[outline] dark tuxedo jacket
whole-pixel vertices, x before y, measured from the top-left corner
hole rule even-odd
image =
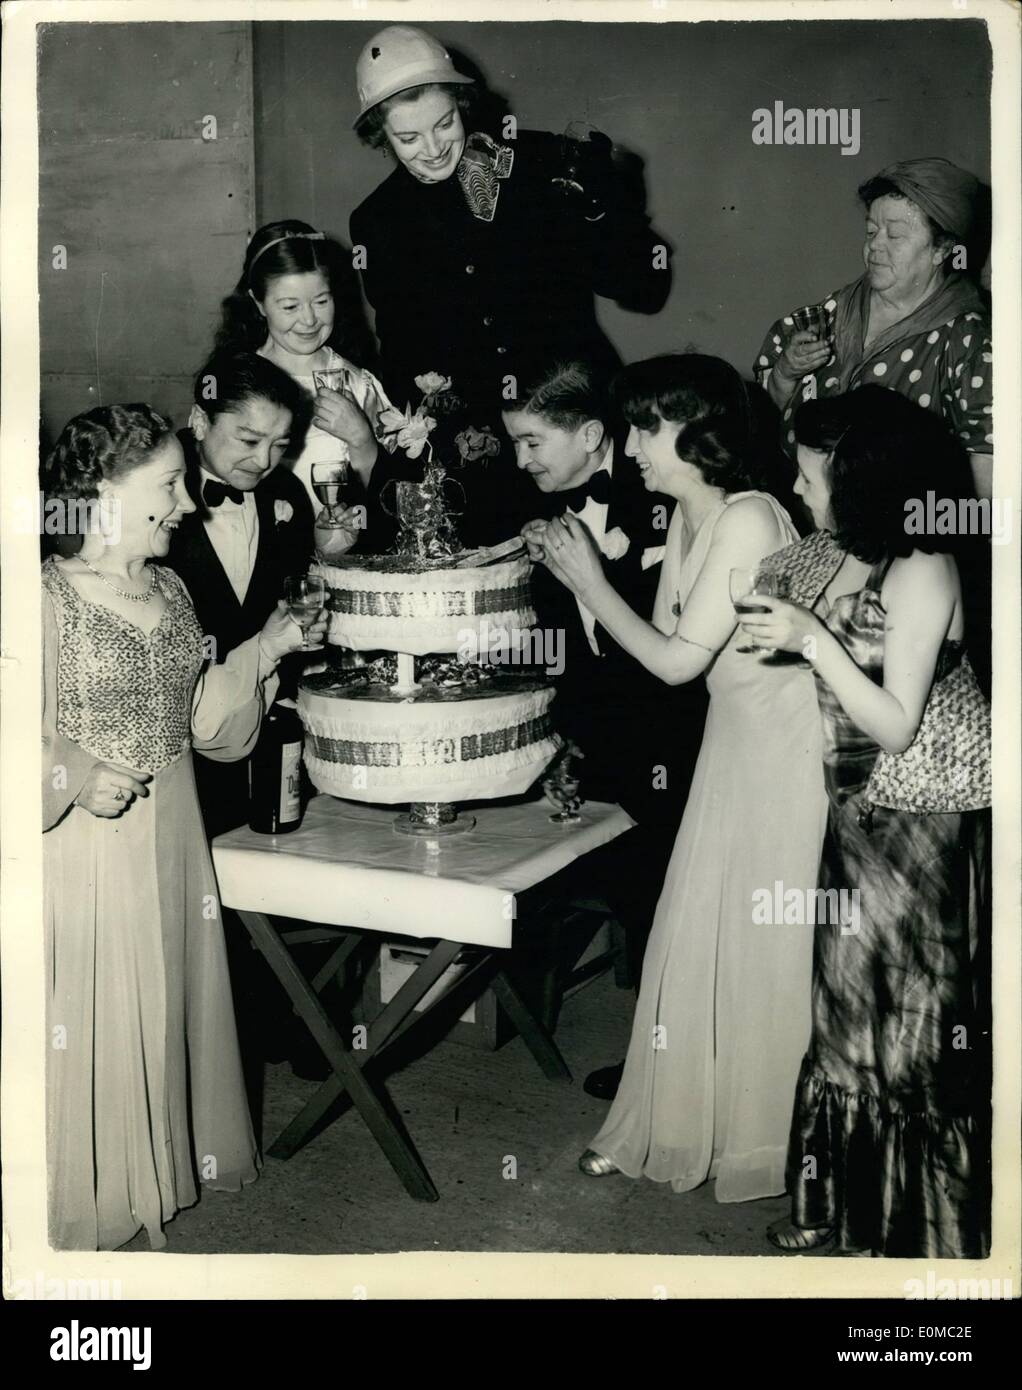
[[[671,834],[680,820],[702,736],[708,695],[703,678],[673,688],[649,673],[597,623],[595,632],[601,655],[597,656],[590,647],[575,597],[540,563],[531,574],[538,626],[563,629],[565,672],[558,678],[552,718],[559,733],[577,742],[585,755],[581,766],[582,790],[587,799],[617,801],[644,827]],[[641,568],[644,549],[664,546],[667,524],[675,505],[672,499],[647,492],[634,462],[624,456],[620,440],[616,441],[606,531],[620,528],[629,539],[629,550],[618,560],[603,559],[605,573],[616,590],[641,617],[650,619],[661,565]],[[555,494],[544,495],[533,515],[559,515],[563,510]]]
[[[216,661],[222,662],[229,652],[259,631],[282,595],[286,577],[306,571],[313,553],[313,511],[305,488],[284,465],[279,465],[254,489],[259,525],[258,547],[252,576],[242,604],[238,600],[202,522],[207,513],[201,495],[202,479],[196,442],[189,428],[178,433],[187,462],[186,486],[197,510],[183,518],[173,538],[166,563],[177,572],[186,586],[205,635],[215,639]],[[208,834],[212,837],[247,820],[248,775],[246,763],[215,763],[199,755],[194,759],[199,796]],[[295,684],[296,675],[285,660],[279,668],[282,694]],[[288,502],[292,512],[290,520],[276,520],[275,502]]]

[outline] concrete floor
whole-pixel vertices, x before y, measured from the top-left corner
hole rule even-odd
[[[606,974],[565,1001],[556,1037],[575,1079],[571,1086],[547,1081],[518,1037],[493,1053],[446,1040],[390,1077],[387,1087],[440,1193],[440,1201],[426,1204],[409,1198],[356,1111],[351,1110],[286,1163],[267,1158],[259,1180],[239,1194],[210,1194],[167,1226],[168,1253],[263,1253],[331,1254],[443,1250],[460,1251],[764,1255],[773,1253],[763,1234],[768,1223],[788,1213],[784,1197],[744,1204],[717,1205],[711,1183],[683,1196],[647,1180],[584,1177],[576,1168],[577,1158],[601,1125],[607,1107],[581,1091],[585,1072],[623,1056],[635,997]],[[282,1065],[266,1066],[262,1141],[269,1143],[316,1088]],[[509,1155],[516,1160],[517,1177],[504,1177]],[[144,1234],[125,1249],[148,1249]]]

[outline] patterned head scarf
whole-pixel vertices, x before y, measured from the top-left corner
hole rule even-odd
[[[882,170],[876,177],[888,181],[939,225],[964,242],[968,241],[975,224],[980,183],[974,176],[942,158],[924,158],[896,163]]]

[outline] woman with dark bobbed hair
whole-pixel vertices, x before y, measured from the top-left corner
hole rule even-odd
[[[545,562],[619,644],[668,685],[707,677],[710,699],[703,742],[645,955],[640,992],[623,1077],[606,1123],[579,1162],[585,1174],[645,1176],[684,1192],[715,1178],[718,1202],[747,1200],[782,1193],[792,1092],[808,1035],[812,929],[756,920],[757,895],[779,880],[804,892],[815,887],[825,814],[818,713],[811,675],[794,664],[770,665],[740,646],[729,582],[732,568],[752,568],[798,535],[776,499],[757,489],[745,385],[731,366],[716,358],[685,354],[630,365],[617,377],[616,396],[630,429],[625,452],[636,460],[648,489],[676,498],[651,625],[634,612],[608,583],[588,533],[570,512],[545,528]]]
[[[791,312],[771,326],[757,356],[753,372],[783,413],[786,448],[794,455],[793,413],[801,401],[837,395],[867,383],[884,386],[942,417],[968,449],[977,493],[990,497],[992,472],[992,355],[989,313],[977,285],[977,227],[982,221],[983,188],[975,177],[943,158],[922,158],[893,164],[862,184],[857,193],[866,213],[863,255],[866,271],[860,278],[823,298],[814,327],[798,327]]]
[[[298,383],[311,407],[311,423],[305,433],[301,452],[291,465],[317,512],[321,509],[311,481],[313,463],[348,460],[356,487],[349,500],[357,502],[377,494],[382,479],[373,477],[380,446],[379,415],[391,405],[377,377],[351,360],[366,353],[366,335],[350,258],[335,241],[300,220],[286,220],[261,226],[249,242],[242,274],[234,291],[224,300],[216,344],[219,350],[256,352],[287,372]],[[339,553],[338,535],[345,550],[357,541],[355,522],[349,506],[345,514],[353,528],[340,528],[333,538],[332,553]],[[317,385],[314,373],[335,372],[335,385]]]
[[[816,673],[824,733],[824,770],[830,806],[819,886],[852,902],[854,930],[825,923],[816,926],[812,1035],[796,1094],[788,1172],[793,1218],[770,1230],[771,1241],[785,1250],[810,1251],[835,1237],[843,1250],[899,1257],[980,1258],[989,1250],[989,939],[981,921],[985,905],[987,817],[991,794],[989,709],[968,663],[961,584],[952,552],[956,537],[926,523],[926,493],[959,499],[967,467],[939,419],[893,392],[872,387],[801,406],[795,417],[799,470],[797,487],[820,530],[771,559],[793,602],[763,597],[763,613],[745,615],[742,625],[760,644],[808,657]]]
[[[420,29],[395,24],[374,35],[359,56],[356,75],[359,105],[355,128],[361,140],[391,157],[397,167],[351,214],[350,231],[367,298],[374,307],[383,381],[396,402],[416,401],[415,377],[432,371],[448,378],[463,404],[466,425],[497,425],[491,411],[516,364],[559,355],[613,371],[621,361],[597,321],[594,296],[604,296],[638,312],[654,313],[664,306],[671,284],[668,246],[651,230],[640,202],[613,161],[611,140],[596,131],[583,141],[518,128],[512,116],[495,120],[487,107],[489,93],[459,69],[441,42]],[[466,519],[485,539],[503,539],[512,532],[508,512],[521,492],[509,457],[490,464],[488,484],[477,486],[471,469],[462,474],[469,493]]]
[[[87,533],[77,555],[43,563],[43,699],[44,915],[47,962],[47,1123],[50,1244],[59,1249],[114,1249],[146,1229],[152,1249],[166,1244],[162,1226],[206,1189],[235,1191],[256,1177],[257,1153],[245,1097],[216,885],[196,795],[190,748],[225,762],[245,756],[255,744],[264,707],[273,697],[278,659],[301,646],[304,636],[281,602],[261,628],[219,664],[208,664],[204,635],[181,579],[164,564],[174,530],[195,507],[186,490],[184,456],[169,421],[145,405],[97,407],[67,424],[44,468],[43,487],[48,497],[97,503],[102,527]],[[306,634],[314,641],[323,637],[325,614]]]

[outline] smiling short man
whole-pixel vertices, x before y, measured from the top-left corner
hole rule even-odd
[[[184,518],[173,538],[167,561],[184,581],[205,634],[215,642],[215,660],[222,662],[231,650],[259,630],[283,594],[285,578],[304,573],[312,557],[314,515],[308,492],[284,461],[300,445],[296,435],[308,414],[300,387],[286,371],[257,353],[221,350],[197,374],[188,428],[178,433],[187,461],[187,487],[197,509]],[[318,1054],[292,1022],[293,1018],[262,959],[248,949],[247,933],[233,914],[223,911],[243,1051],[260,1045],[268,1057],[289,1054],[300,1075],[316,1078],[324,1074]],[[246,822],[249,814],[248,762],[214,762],[199,755],[194,760],[196,783],[207,835],[212,838]],[[291,695],[300,670],[309,659],[298,656],[279,668],[281,695]]]
[[[285,577],[305,571],[313,549],[313,511],[307,493],[288,468],[279,466],[293,441],[293,432],[304,410],[300,388],[285,372],[256,353],[236,352],[215,355],[197,375],[189,428],[178,432],[187,462],[187,487],[197,510],[185,518],[172,539],[168,561],[185,583],[205,634],[215,642],[215,659],[221,663],[232,650],[259,630],[282,596]],[[199,757],[195,762],[198,788],[208,833],[213,836],[242,823],[247,817],[247,764],[213,764]]]

